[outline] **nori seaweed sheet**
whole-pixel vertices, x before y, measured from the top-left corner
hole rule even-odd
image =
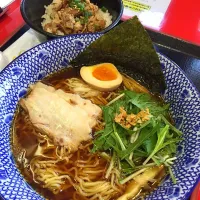
[[[161,65],[158,57],[151,40],[148,34],[140,22],[137,17],[133,17],[133,18],[122,23],[111,30],[92,43],[70,63],[74,66],[87,66],[107,62],[113,63],[119,70],[119,71],[123,72],[132,77],[146,87],[152,92],[160,93],[164,91],[165,87],[165,82],[163,73],[161,69]]]

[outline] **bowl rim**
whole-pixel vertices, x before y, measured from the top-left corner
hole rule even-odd
[[[178,69],[179,67],[179,69],[185,76],[189,81],[192,86],[193,86],[199,97],[200,99],[200,92],[191,80],[179,65],[176,63],[170,58],[164,54],[159,52],[160,51],[154,48],[157,54],[161,54],[159,55],[163,56],[172,63],[174,64],[172,65],[175,65]],[[200,182],[200,178],[199,176],[199,180]]]
[[[42,34],[48,37],[55,38],[59,38],[64,36],[62,35],[57,35],[44,31],[44,30],[37,27],[33,24],[31,22],[28,18],[25,11],[24,5],[26,0],[22,0],[20,6],[20,11],[22,16],[24,20],[28,25],[29,27]],[[120,20],[123,14],[124,9],[123,0],[117,0],[120,6],[120,12],[118,14],[117,18],[111,23],[113,24],[111,24],[103,30],[98,32],[94,32],[97,33],[102,34],[107,32],[116,26]],[[63,35],[66,36],[75,35],[73,34],[69,34],[67,35]],[[83,34],[81,33],[74,33],[78,35]]]

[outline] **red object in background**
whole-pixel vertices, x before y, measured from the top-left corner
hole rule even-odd
[[[195,44],[200,45],[200,13],[199,9],[200,7],[200,0],[194,0],[190,1],[186,0],[172,0],[171,4],[169,6],[161,25],[159,32],[170,35],[174,37],[177,37],[184,40]]]
[[[15,0],[12,4],[8,6],[8,11],[1,17],[0,18],[0,46],[1,46],[7,42],[13,35],[23,27],[25,23],[21,15],[20,10],[20,6],[21,0]]]
[[[192,194],[190,200],[200,200],[200,180],[199,182]]]
[[[190,0],[192,1],[184,0],[171,0],[171,2],[162,20],[162,21],[157,24],[156,22],[158,21],[159,17],[154,12],[147,14],[146,15],[146,19],[142,19],[145,20],[145,26],[150,29],[177,38],[184,40],[190,43],[194,43],[195,44],[200,45],[200,10],[199,12],[200,4],[200,0]],[[126,20],[130,17],[128,13],[124,12],[122,19]],[[141,17],[141,13],[138,13],[139,18]],[[154,17],[151,16],[154,15]],[[164,1],[166,0],[161,0]],[[159,11],[159,6],[158,9]]]

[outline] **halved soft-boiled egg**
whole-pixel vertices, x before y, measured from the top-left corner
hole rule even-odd
[[[86,82],[95,88],[101,91],[111,91],[119,87],[122,82],[122,76],[114,65],[110,63],[103,63],[99,64],[91,66],[83,66],[80,71],[80,74],[84,81]]]

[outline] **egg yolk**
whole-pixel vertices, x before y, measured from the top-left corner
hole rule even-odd
[[[105,65],[104,66],[100,66],[94,69],[93,73],[92,73],[95,78],[102,81],[109,81],[117,79],[117,75],[115,71],[111,68]]]

